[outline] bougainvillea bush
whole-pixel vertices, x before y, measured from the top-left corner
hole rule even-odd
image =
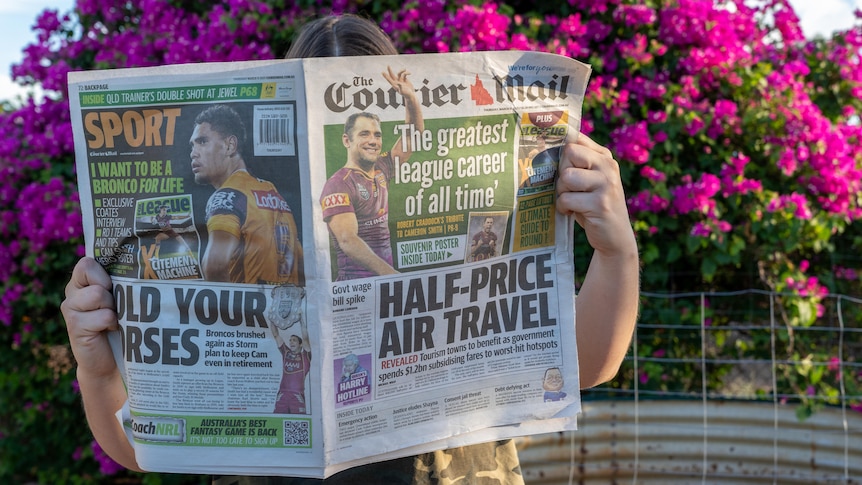
[[[34,21],[34,39],[11,74],[20,85],[41,84],[46,97],[9,102],[0,115],[0,482],[91,483],[122,472],[92,442],[79,405],[73,362],[58,308],[72,265],[83,252],[66,89],[68,71],[181,63],[274,58],[284,53],[296,29],[305,19],[333,12],[359,12],[378,20],[402,52],[519,49],[548,51],[590,62],[594,70],[585,105],[583,132],[611,148],[620,163],[634,228],[643,254],[643,289],[656,292],[710,292],[753,288],[776,292],[782,326],[788,329],[815,325],[833,313],[822,306],[827,294],[862,295],[862,230],[862,142],[859,116],[862,109],[862,23],[829,39],[804,40],[795,14],[786,1],[636,0],[572,0],[556,2],[439,0],[334,1],[232,0],[193,2],[182,0],[78,0],[74,13],[46,11]],[[837,363],[835,345],[802,345],[788,330],[780,335],[779,358],[809,363],[778,377],[792,387],[834,397],[843,377],[846,392],[859,394],[859,367],[852,351]],[[655,308],[645,304],[641,319],[699,323],[685,308]],[[640,345],[645,356],[664,351],[649,339],[675,342],[673,352],[687,352],[686,341],[657,331]],[[720,337],[715,346],[733,346],[739,356],[756,356],[763,348],[750,338],[744,346]],[[661,370],[645,368],[638,378],[643,387],[668,387]],[[589,259],[587,244],[579,244],[576,257],[581,266]],[[844,325],[860,327],[862,314],[844,315]],[[674,376],[674,387],[686,391],[686,376]],[[165,479],[151,474],[144,480],[155,484]]]

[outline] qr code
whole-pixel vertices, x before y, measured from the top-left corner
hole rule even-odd
[[[284,440],[284,445],[303,446],[310,446],[310,425],[308,420],[283,420]]]

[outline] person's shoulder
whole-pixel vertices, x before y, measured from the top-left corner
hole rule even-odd
[[[391,151],[382,151],[378,156],[377,160],[377,164],[391,165],[394,164],[394,160]]]
[[[238,170],[232,174],[226,181],[225,184],[233,183],[235,185],[250,186],[270,186],[274,187],[273,183],[265,179],[263,179],[252,174],[246,170]]]
[[[208,217],[218,214],[231,213],[244,210],[248,197],[239,184],[224,184],[211,194],[207,202],[206,212]]]
[[[343,166],[331,175],[327,180],[326,184],[339,182],[344,180],[348,178],[353,173],[353,169],[346,166]]]

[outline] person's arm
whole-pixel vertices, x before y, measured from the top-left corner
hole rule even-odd
[[[302,246],[299,240],[297,238],[293,247],[294,253],[294,266],[293,271],[295,271],[297,276],[297,285],[305,287],[306,279],[304,265],[304,254]],[[293,234],[296,234],[295,225],[293,226],[294,232]]]
[[[405,124],[412,125],[413,129],[420,132],[424,130],[424,121],[417,95],[414,87],[408,78],[409,74],[406,70],[402,70],[397,73],[392,72],[391,67],[387,66],[387,71],[382,73],[384,77],[396,91],[400,93],[403,97],[406,111],[405,118]],[[412,144],[408,142],[406,150],[402,145],[402,137],[398,138],[390,151],[393,160],[396,163],[407,161],[412,154]]]
[[[581,133],[576,143],[568,143],[562,150],[559,171],[557,209],[564,214],[572,214],[585,231],[589,243],[594,250],[584,282],[576,298],[577,333],[581,387],[588,388],[610,380],[616,374],[629,347],[638,313],[640,272],[638,250],[629,218],[618,165],[608,150]]]
[[[93,258],[82,258],[75,267],[65,291],[66,298],[61,305],[73,353],[78,364],[77,377],[87,420],[95,438],[104,451],[113,459],[128,469],[142,471],[137,465],[134,450],[128,441],[124,429],[114,415],[123,405],[127,398],[126,392],[109,344],[106,332],[119,329],[115,308],[110,277]]]
[[[278,348],[286,347],[286,343],[280,335],[278,327],[274,323],[269,323],[268,326],[270,329]]]
[[[371,271],[379,275],[394,274],[398,273],[394,268],[376,254],[373,251],[358,235],[358,223],[355,215],[352,211],[333,215],[328,222],[331,231],[337,241],[339,246],[346,255]]]
[[[217,281],[226,282],[230,281],[230,266],[231,262],[236,255],[240,246],[240,240],[232,234],[228,232],[219,230],[215,230],[209,233],[209,241],[202,262],[202,267],[204,278],[208,281]]]
[[[304,315],[297,323],[300,327],[302,342],[302,349],[310,353],[311,349],[309,337],[306,323]]]

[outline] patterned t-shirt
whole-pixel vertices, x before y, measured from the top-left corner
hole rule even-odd
[[[443,450],[351,468],[336,474],[324,480],[304,478],[282,477],[248,477],[232,476],[214,477],[212,485],[428,485],[524,485],[516,447],[512,440],[503,440]]]

